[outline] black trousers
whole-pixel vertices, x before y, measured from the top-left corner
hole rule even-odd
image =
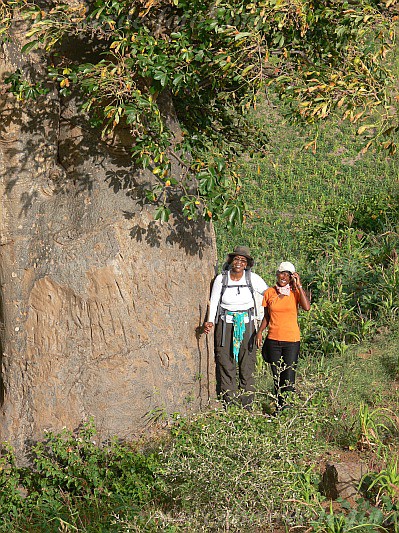
[[[237,382],[237,365],[233,353],[233,323],[225,323],[225,341],[224,346],[221,346],[222,342],[223,320],[219,320],[215,332],[215,348],[216,368],[217,386],[218,392],[221,397],[227,404],[239,399],[243,407],[249,408],[253,401],[255,388],[254,374],[256,363],[256,351],[254,348],[254,337],[255,333],[249,323],[247,324],[244,336],[238,356],[238,385]]]
[[[293,392],[295,389],[295,383],[296,371],[300,348],[300,342],[279,341],[266,338],[262,348],[262,355],[264,360],[270,364],[273,378],[275,393],[278,408],[284,407],[285,402],[285,397],[287,392]]]

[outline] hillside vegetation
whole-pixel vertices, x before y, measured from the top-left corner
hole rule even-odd
[[[348,122],[331,121],[319,126],[318,130],[302,130],[286,123],[282,108],[268,102],[260,108],[255,119],[268,137],[267,153],[262,157],[255,156],[242,163],[242,171],[246,176],[243,193],[248,204],[249,215],[244,225],[231,230],[221,225],[217,227],[219,257],[223,259],[235,244],[244,243],[249,245],[255,258],[255,270],[270,284],[274,284],[276,267],[284,259],[294,263],[301,274],[312,296],[313,304],[310,314],[302,317],[304,350],[314,355],[339,352],[344,352],[349,344],[368,338],[383,326],[387,326],[395,319],[399,306],[397,249],[399,244],[399,197],[397,156],[388,156],[386,151],[369,150],[362,154],[366,141],[355,134],[356,127]]]
[[[399,374],[397,316],[399,308],[398,223],[398,171],[396,158],[370,150],[362,155],[362,140],[354,136],[353,126],[332,121],[318,130],[317,151],[303,149],[308,134],[285,123],[282,108],[265,101],[254,116],[257,127],[265,129],[268,139],[264,154],[241,160],[245,196],[250,213],[242,227],[232,230],[216,225],[220,261],[237,244],[249,244],[256,259],[255,270],[273,285],[276,267],[282,259],[294,262],[312,296],[312,311],[301,316],[303,347],[298,376],[298,390],[294,408],[276,417],[270,416],[273,404],[269,371],[258,358],[258,397],[252,414],[239,408],[226,411],[217,404],[192,417],[168,416],[162,409],[149,415],[149,423],[161,430],[159,439],[132,444],[115,441],[98,446],[99,435],[91,421],[77,433],[47,434],[44,441],[31,448],[32,468],[26,469],[16,466],[12,450],[5,448],[2,457],[0,505],[3,521],[0,531],[79,531],[83,532],[134,531],[194,531],[277,532],[290,531],[338,533],[348,531],[399,531],[399,470],[398,466],[399,410]],[[319,484],[323,465],[328,458],[343,458],[347,453],[366,464],[368,472],[359,488],[359,499],[332,505],[321,492]]]

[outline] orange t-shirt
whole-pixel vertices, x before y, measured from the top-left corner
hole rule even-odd
[[[297,320],[298,312],[298,305],[300,297],[299,291],[291,291],[289,296],[280,297],[274,287],[270,287],[265,291],[262,303],[263,307],[267,308],[270,316],[268,331],[268,338],[280,341],[296,342],[300,340],[300,332]]]

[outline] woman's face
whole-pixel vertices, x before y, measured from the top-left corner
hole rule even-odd
[[[243,256],[238,255],[233,258],[233,259],[231,263],[232,267],[233,272],[239,272],[244,270],[247,266],[247,260],[248,259]]]
[[[277,284],[280,286],[285,286],[290,283],[291,278],[291,274],[289,272],[285,271],[281,272],[277,271],[276,275],[277,279]]]

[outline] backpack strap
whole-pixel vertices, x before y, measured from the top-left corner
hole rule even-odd
[[[251,279],[251,271],[250,269],[246,269],[245,271],[245,275],[246,283],[251,293],[254,304],[254,315],[252,316],[256,317],[257,315],[257,308],[256,301],[254,293],[254,290]]]
[[[215,325],[218,323],[219,317],[221,314],[221,304],[222,298],[226,288],[231,287],[243,287],[247,286],[251,293],[254,305],[254,311],[252,316],[255,317],[257,316],[257,308],[255,296],[251,278],[251,268],[245,269],[245,277],[246,285],[238,285],[228,286],[228,273],[230,268],[230,264],[225,264],[223,268],[222,275],[222,286],[216,314]]]
[[[221,346],[223,347],[225,346],[226,332],[226,322],[224,318],[222,321],[222,335]],[[223,308],[222,314],[223,312],[223,316],[225,316],[226,312]]]
[[[216,314],[215,325],[218,323],[219,317],[221,313],[221,303],[223,295],[228,285],[228,277],[229,265],[225,264],[223,268],[222,275],[222,286]]]
[[[257,316],[257,305],[251,278],[251,270],[246,268],[245,272],[245,276],[247,285],[251,293],[254,305],[253,309],[249,310],[249,324],[250,330],[249,332],[250,336],[250,340],[251,338],[253,343],[253,341],[252,337],[253,331],[255,324],[255,320]],[[254,328],[257,329],[257,326]],[[252,348],[249,349],[252,351]]]

